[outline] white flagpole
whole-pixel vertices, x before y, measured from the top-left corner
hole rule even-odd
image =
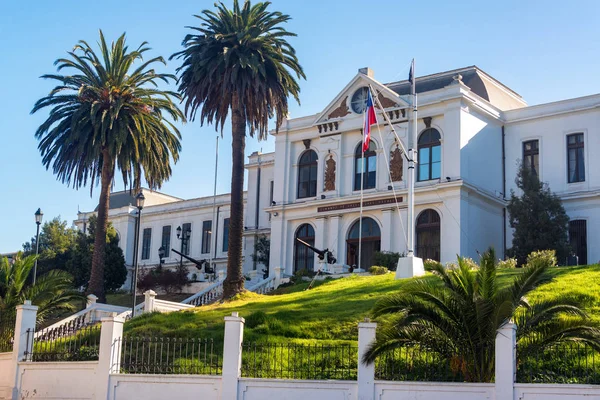
[[[362,242],[362,227],[363,205],[363,197],[364,175],[364,171],[365,167],[364,160],[364,149],[365,131],[366,111],[366,107],[363,116],[363,122],[362,139],[361,148],[362,152],[361,163],[361,175],[360,204],[359,227],[359,241],[358,258],[358,262],[357,264],[359,271],[361,267]]]
[[[408,257],[414,257],[414,196],[415,174],[415,166],[417,158],[417,150],[415,149],[417,141],[417,106],[416,83],[416,78],[414,68],[415,63],[413,58],[411,66],[412,85],[411,90],[413,107],[412,118],[412,132],[410,132],[408,140],[408,194],[408,217],[407,238]]]
[[[216,241],[216,236],[212,234],[212,232],[216,231],[215,227],[219,221],[215,221],[216,215],[215,217],[216,202],[217,180],[218,163],[218,159],[219,135],[216,138],[216,143],[215,166],[214,189],[213,196],[212,219],[213,222],[211,228],[211,243],[214,241],[215,249],[217,244]],[[212,267],[212,248],[209,248],[209,267],[213,268]],[[216,267],[214,271],[216,274]],[[206,267],[205,270],[206,273]]]

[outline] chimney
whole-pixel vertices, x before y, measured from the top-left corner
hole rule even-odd
[[[371,68],[367,67],[363,67],[365,68],[360,68],[358,71],[363,74],[368,76],[369,77],[373,78],[374,76],[374,72]]]

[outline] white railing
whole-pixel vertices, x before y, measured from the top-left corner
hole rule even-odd
[[[274,290],[275,288],[275,276],[271,276],[258,282],[248,287],[247,290],[253,292],[260,294],[265,294],[270,292]]]
[[[133,316],[138,316],[142,314],[145,306],[145,301],[141,303],[137,304],[135,308],[135,315]],[[123,319],[128,320],[132,318],[131,311],[131,309],[128,309],[116,316]]]
[[[122,313],[128,309],[124,307],[100,303],[93,303],[86,308],[76,313],[45,328],[44,329],[45,332],[56,330],[69,328],[71,330],[75,331],[83,327],[100,321],[104,317],[111,316],[115,313]],[[36,338],[41,332],[36,332]]]
[[[195,306],[191,304],[186,304],[168,301],[156,299],[154,301],[154,306],[153,311],[157,311],[163,313],[186,310],[187,309],[194,308]]]
[[[218,281],[201,291],[189,297],[180,303],[189,304],[193,306],[199,306],[209,304],[214,302],[221,298],[223,294],[223,281]]]

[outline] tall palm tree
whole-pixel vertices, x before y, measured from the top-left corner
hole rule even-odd
[[[266,11],[270,2],[259,2],[253,5],[247,0],[241,8],[238,0],[234,0],[232,10],[228,9],[222,2],[216,4],[217,11],[204,10],[198,18],[202,21],[199,27],[190,27],[196,32],[186,35],[182,44],[185,49],[171,56],[184,60],[179,70],[179,91],[184,95],[186,116],[194,120],[199,108],[201,124],[215,122],[215,130],[223,130],[226,119],[230,114],[232,127],[232,160],[231,205],[227,274],[224,284],[224,297],[228,298],[243,290],[242,257],[244,159],[246,128],[251,137],[256,134],[260,140],[267,138],[269,118],[276,117],[276,129],[287,115],[289,95],[299,102],[299,86],[293,74],[299,79],[305,76],[296,56],[294,48],[285,39],[296,35],[285,30],[281,25],[290,20],[290,16],[277,12]]]
[[[62,58],[55,61],[59,71],[64,69],[73,70],[73,75],[48,74],[41,77],[61,82],[47,96],[37,101],[32,111],[34,113],[46,107],[50,108],[49,116],[36,132],[43,163],[47,169],[51,167],[59,180],[76,188],[84,187],[89,181],[91,188],[100,181],[101,189],[98,210],[98,228],[95,236],[91,275],[88,290],[104,302],[103,274],[110,189],[117,169],[121,171],[124,184],[139,190],[143,176],[151,189],[158,188],[171,176],[170,160],[177,162],[180,149],[180,133],[172,121],[185,120],[183,113],[173,102],[173,98],[180,100],[178,93],[159,89],[158,85],[160,81],[167,83],[176,79],[173,75],[158,73],[152,68],[155,63],[165,64],[163,57],[155,57],[146,61],[142,58],[149,48],[145,42],[132,52],[125,44],[125,33],[109,46],[100,30],[99,48],[101,57],[84,41],[80,41],[69,54],[69,58]]]
[[[518,357],[523,360],[528,356],[555,344],[571,341],[586,343],[600,351],[600,331],[597,325],[591,322],[576,300],[568,297],[541,301],[531,305],[526,298],[529,292],[550,279],[545,272],[552,266],[551,257],[531,257],[523,272],[506,287],[500,288],[497,283],[497,267],[494,251],[490,249],[481,258],[480,266],[475,272],[471,268],[472,264],[459,257],[456,269],[447,269],[438,263],[430,269],[438,280],[418,279],[400,292],[384,298],[377,302],[372,311],[375,317],[392,316],[381,330],[363,358],[363,363],[373,363],[378,356],[397,348],[415,346],[426,347],[457,365],[467,381],[490,382],[494,376],[495,339],[497,330],[508,321],[514,320],[517,326]]]
[[[72,276],[67,272],[60,270],[53,270],[37,278],[35,285],[29,284],[29,275],[38,256],[34,255],[23,257],[19,252],[11,264],[7,258],[0,258],[0,313],[3,319],[14,320],[17,305],[23,304],[25,300],[31,300],[33,305],[38,305],[37,322],[41,322],[48,316],[60,310],[74,311],[77,301],[83,300],[83,296],[72,289]]]

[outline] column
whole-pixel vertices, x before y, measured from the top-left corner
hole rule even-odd
[[[497,332],[495,344],[495,400],[513,400],[514,396],[514,381],[516,370],[516,326],[513,322],[508,322],[501,327]]]
[[[10,367],[11,369],[10,375],[13,380],[12,399],[17,400],[19,396],[20,381],[19,378],[18,363],[26,360],[28,352],[32,350],[33,346],[33,340],[35,332],[36,319],[38,307],[32,305],[30,300],[25,300],[25,304],[16,307],[17,312],[15,324],[13,347],[11,363]]]
[[[370,365],[365,365],[362,361],[363,356],[366,352],[369,345],[375,340],[377,323],[371,323],[366,317],[365,322],[358,323],[358,358],[358,400],[374,400],[375,363],[371,363]]]
[[[241,347],[243,339],[243,334],[245,319],[238,316],[238,312],[233,312],[231,316],[225,316],[225,327],[222,374],[221,383],[221,400],[237,400],[238,384],[238,380],[241,375],[242,351]]]
[[[154,311],[155,307],[155,300],[157,293],[152,290],[147,290],[144,294],[145,298],[144,307],[144,313],[149,313]]]
[[[101,329],[98,364],[95,377],[96,391],[95,399],[108,399],[108,394],[110,379],[110,375],[119,373],[121,356],[123,329],[124,319],[116,316],[114,312],[112,317],[106,317],[102,318],[102,325]]]
[[[392,220],[394,209],[389,208],[382,210],[382,218],[381,243],[381,251],[392,251]]]
[[[326,222],[326,217],[317,217],[315,220],[315,247],[320,250],[324,250],[327,247],[326,242],[326,234],[325,230]],[[317,256],[317,254],[313,252],[315,262],[314,267],[315,272],[320,269],[326,268],[326,267]]]

